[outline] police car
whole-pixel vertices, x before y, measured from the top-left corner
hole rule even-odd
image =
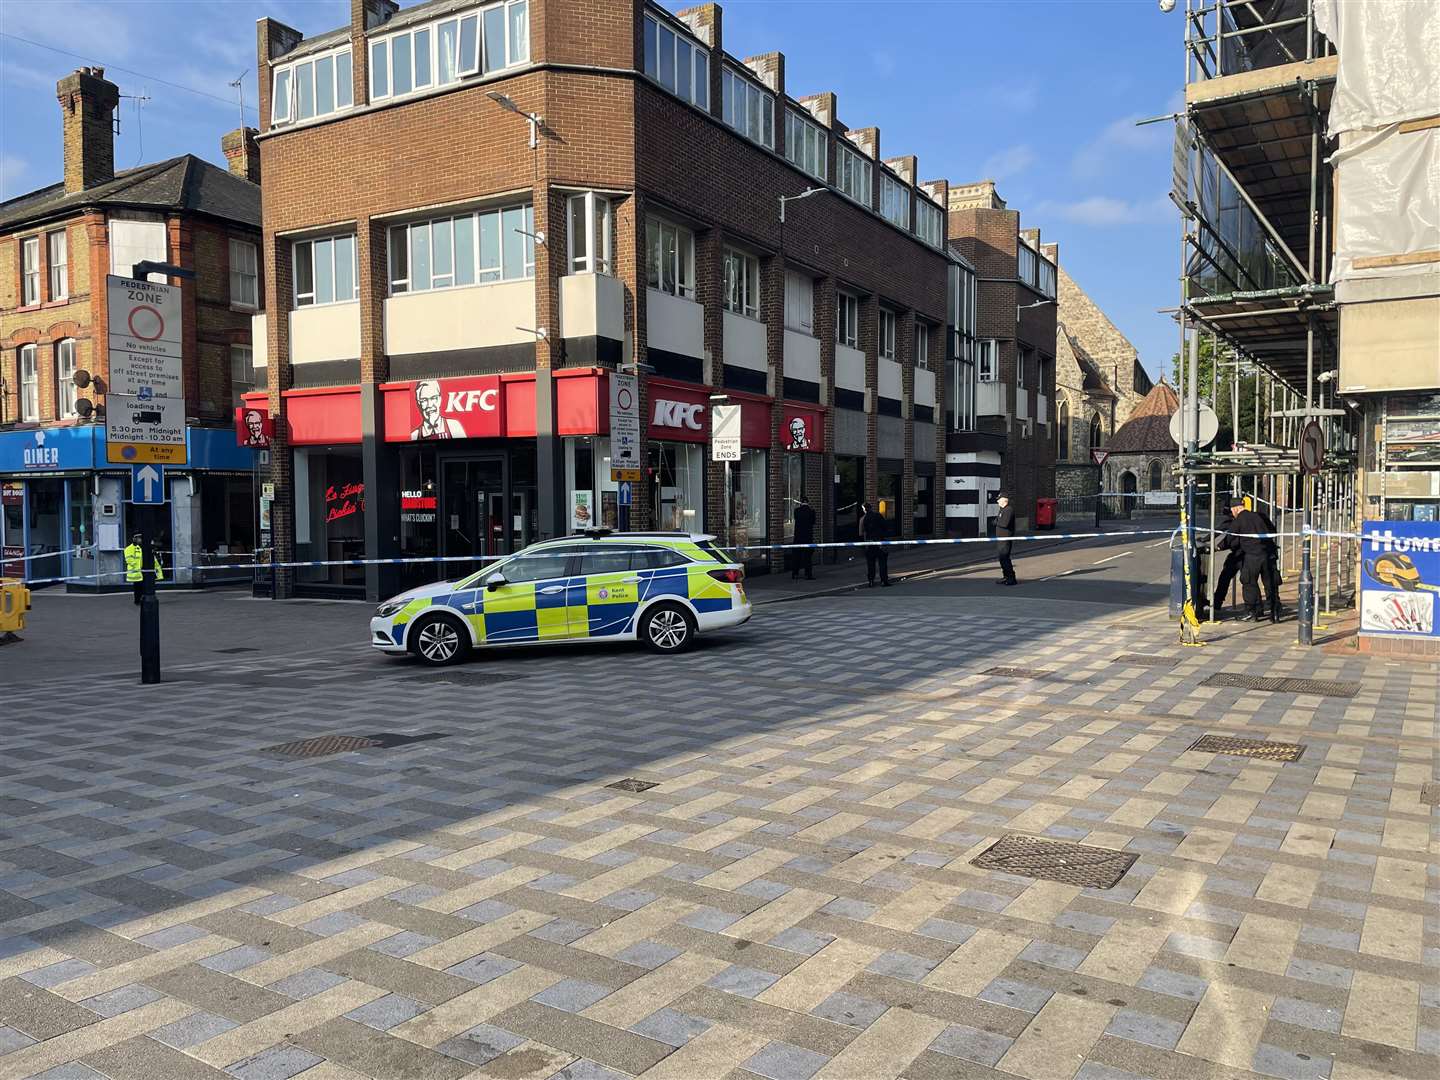
[[[473,648],[585,641],[639,640],[659,653],[679,653],[690,646],[697,634],[739,625],[750,619],[753,610],[743,588],[743,569],[715,546],[713,535],[593,530],[584,534],[535,544],[459,582],[442,582],[407,591],[380,605],[371,621],[371,645],[382,652],[399,655],[410,653],[429,665],[447,665],[463,660]]]

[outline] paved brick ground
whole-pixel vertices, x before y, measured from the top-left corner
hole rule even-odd
[[[798,604],[679,659],[580,649],[505,656],[436,675],[343,648],[287,660],[239,655],[189,667],[160,689],[77,677],[5,691],[0,733],[0,1078],[567,1078],[1029,1078],[1434,1077],[1440,1069],[1440,874],[1421,785],[1436,775],[1436,670],[1293,649],[1293,627],[1249,629],[1199,651],[1172,646],[1173,629],[1149,613],[1093,606],[1039,620],[1020,602],[966,604],[897,591]],[[1139,856],[1113,889],[1085,888],[977,868],[971,861],[1007,833],[1076,841]],[[299,762],[266,754],[265,747],[314,734],[441,733],[444,738]],[[1215,671],[1356,681],[1355,698],[1268,694],[1198,685]],[[1299,761],[1280,763],[1189,750],[1205,732],[1304,744]],[[981,674],[997,664],[1050,672],[1025,680]],[[1173,667],[1116,662],[1133,653],[1174,660]],[[657,785],[636,793],[607,786],[627,777]]]

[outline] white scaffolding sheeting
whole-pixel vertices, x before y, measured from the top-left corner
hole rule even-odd
[[[1378,129],[1388,125],[1440,113],[1440,80],[1437,76],[1437,59],[1440,55],[1440,5],[1427,0],[1313,0],[1316,26],[1334,45],[1339,57],[1335,91],[1328,119],[1328,134],[1333,137],[1343,132]]]

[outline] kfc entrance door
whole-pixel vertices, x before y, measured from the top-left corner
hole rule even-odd
[[[506,513],[506,463],[503,456],[482,458],[442,459],[442,555],[449,557],[475,556],[476,563],[455,562],[444,564],[443,577],[453,580],[471,574],[482,566],[480,559],[492,559],[515,550]]]

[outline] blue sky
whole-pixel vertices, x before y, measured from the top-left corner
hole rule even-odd
[[[1170,183],[1170,125],[1135,128],[1134,120],[1174,111],[1182,88],[1181,14],[1161,14],[1154,0],[730,0],[724,4],[727,50],[742,57],[778,49],[787,55],[787,88],[796,95],[829,90],[838,94],[841,118],[852,127],[879,126],[882,155],[918,154],[922,179],[997,180],[1002,197],[1047,241],[1060,242],[1061,262],[1135,344],[1152,375],[1166,369],[1177,337],[1170,319],[1155,312],[1177,301],[1177,216],[1165,195]],[[103,65],[128,97],[123,100],[116,158],[119,169],[189,151],[221,164],[220,136],[240,123],[239,91],[228,84],[242,75],[247,123],[255,124],[254,22],[268,14],[310,35],[348,22],[349,0],[0,0],[0,193],[6,198],[57,180],[61,166],[56,80],[84,61]]]

